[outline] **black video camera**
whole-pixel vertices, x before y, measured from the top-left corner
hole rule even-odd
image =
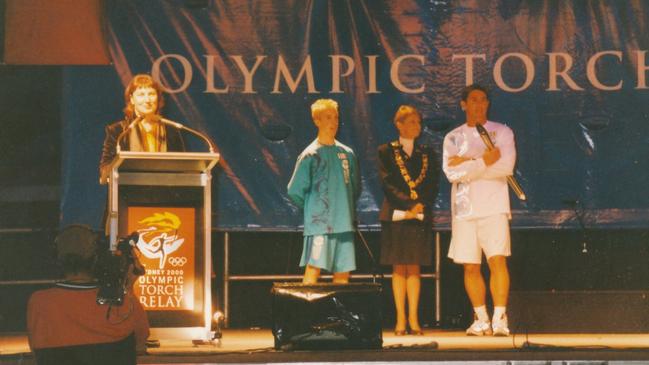
[[[127,236],[119,239],[115,251],[105,250],[99,255],[97,265],[97,276],[99,289],[96,300],[97,304],[122,305],[124,301],[124,296],[130,288],[129,276],[131,275],[131,267],[133,275],[138,276],[143,275],[145,271],[136,254],[133,252],[137,250],[137,244],[139,237],[139,233],[134,232]]]

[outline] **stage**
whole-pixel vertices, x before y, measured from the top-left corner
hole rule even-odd
[[[220,344],[193,344],[189,341],[161,340],[159,348],[149,348],[147,354],[138,357],[138,364],[205,364],[228,363],[273,363],[356,362],[389,363],[411,361],[430,363],[453,361],[491,361],[495,362],[512,361],[568,361],[615,361],[649,363],[649,334],[518,334],[507,337],[470,337],[459,331],[426,330],[424,336],[394,336],[391,331],[384,331],[383,350],[311,351],[276,351],[273,347],[273,337],[269,329],[249,330],[233,330],[225,330]],[[0,337],[0,364],[22,365],[35,364],[24,334],[11,334]]]

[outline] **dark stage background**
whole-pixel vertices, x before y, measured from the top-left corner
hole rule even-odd
[[[523,204],[513,198],[513,227],[512,288],[516,291],[645,291],[649,289],[649,184],[649,134],[644,132],[649,114],[649,90],[646,85],[649,63],[649,6],[643,1],[560,1],[288,0],[247,1],[201,0],[86,1],[82,2],[0,1],[4,17],[0,99],[0,281],[56,278],[52,240],[61,224],[85,223],[98,228],[106,199],[105,187],[99,185],[97,168],[105,125],[122,117],[124,86],[135,73],[154,72],[170,90],[164,116],[205,132],[213,138],[224,160],[215,170],[214,203],[214,259],[217,276],[222,265],[222,230],[232,233],[232,270],[238,274],[298,273],[301,213],[287,201],[285,189],[298,154],[316,136],[308,108],[316,98],[329,97],[341,103],[339,140],[355,149],[361,163],[363,191],[358,207],[360,224],[374,230],[382,197],[377,175],[376,147],[397,137],[390,119],[399,104],[410,103],[422,110],[425,125],[421,141],[433,145],[439,154],[443,135],[464,121],[459,106],[460,91],[471,79],[492,89],[490,119],[507,123],[515,131],[518,151],[517,176],[530,201]],[[269,298],[269,283],[235,283],[232,289],[232,325],[241,326],[268,325],[270,304],[250,307],[251,298]],[[447,324],[458,325],[468,320],[460,270],[444,260],[443,317]],[[34,286],[0,286],[0,330],[22,329],[24,302]],[[437,229],[442,230],[444,252],[448,243],[449,185],[443,177],[435,204]],[[432,285],[423,289],[422,319],[432,322]],[[260,64],[247,84],[242,68],[252,70],[256,62]],[[348,76],[335,77],[331,63],[339,63],[341,76],[355,66]],[[362,272],[370,270],[364,254],[359,251]],[[192,150],[205,150],[200,141],[191,140]],[[370,243],[376,250],[378,233],[369,233]],[[387,321],[392,304],[386,295]]]

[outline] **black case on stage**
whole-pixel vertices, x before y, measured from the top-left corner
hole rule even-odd
[[[300,349],[380,349],[382,344],[381,284],[361,283],[339,284],[326,283],[310,285],[298,283],[275,283],[272,289],[273,332],[275,349],[289,350]]]

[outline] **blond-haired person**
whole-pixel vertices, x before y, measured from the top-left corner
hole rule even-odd
[[[381,265],[391,265],[393,269],[392,284],[396,313],[395,335],[405,335],[407,323],[411,334],[419,335],[423,334],[418,317],[418,307],[420,292],[420,266],[432,264],[432,208],[437,192],[438,172],[437,161],[432,148],[418,143],[417,139],[421,132],[421,116],[413,106],[403,105],[395,112],[394,123],[399,133],[398,140],[381,145],[378,149],[379,163],[379,173],[384,194],[384,198],[379,217],[382,225],[381,242]],[[408,306],[408,314],[406,317],[406,297]]]
[[[298,157],[294,171],[288,186],[288,197],[304,212],[304,236],[303,249],[300,266],[305,268],[303,282],[309,284],[316,283],[323,269],[333,273],[335,283],[348,283],[349,273],[356,268],[354,246],[354,233],[355,203],[360,191],[360,183],[357,160],[352,150],[335,139],[339,123],[338,104],[332,99],[320,99],[311,104],[311,113],[313,121],[318,130],[317,137]]]

